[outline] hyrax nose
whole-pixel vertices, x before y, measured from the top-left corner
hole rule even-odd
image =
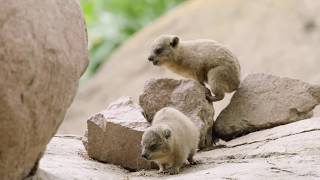
[[[145,153],[144,152],[141,156],[146,159],[148,159],[148,155]]]
[[[154,61],[154,57],[153,56],[149,56],[148,59],[150,61]]]

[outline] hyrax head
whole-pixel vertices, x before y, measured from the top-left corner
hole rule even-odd
[[[178,46],[179,42],[179,38],[177,36],[171,35],[162,35],[159,37],[153,42],[151,52],[148,58],[149,61],[153,63],[153,65],[161,65],[166,63],[167,62],[174,61],[175,59],[175,51]]]
[[[142,152],[141,156],[146,159],[149,160],[154,160],[162,158],[168,155],[171,150],[170,145],[170,141],[172,140],[171,135],[171,131],[169,128],[163,127],[159,127],[153,128],[155,127],[149,127],[144,133],[142,137],[141,146],[142,144]]]

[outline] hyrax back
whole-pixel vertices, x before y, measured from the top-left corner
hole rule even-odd
[[[193,157],[197,150],[199,141],[199,130],[191,120],[181,112],[175,109],[170,107],[166,107],[158,111],[154,117],[152,124],[143,134],[141,143],[142,147],[142,157],[157,163],[159,167],[159,172],[167,171],[171,174],[175,174],[179,172],[180,167],[188,160],[191,164],[194,163]]]
[[[226,92],[231,92],[237,89],[240,83],[240,66],[237,59],[230,51],[213,40],[201,39],[189,41],[181,41],[177,36],[167,35],[162,35],[155,40],[152,46],[152,50],[148,60],[152,62],[154,65],[167,67],[174,72],[187,78],[191,78],[203,84],[207,83],[215,96],[211,96],[209,89],[207,95],[208,100],[213,101],[218,101],[223,99]]]

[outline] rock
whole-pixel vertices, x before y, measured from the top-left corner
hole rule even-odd
[[[213,118],[214,114],[214,109],[212,105],[206,100],[205,93],[205,88],[199,83],[195,81],[191,80],[158,79],[152,79],[146,83],[144,89],[143,93],[139,96],[139,102],[145,113],[148,121],[151,122],[153,117],[157,111],[164,107],[170,106],[175,108],[179,110],[189,117],[190,117],[200,130],[200,138],[199,147],[203,148],[211,146],[213,144],[212,133],[212,127],[214,122]]]
[[[141,138],[144,131],[149,125],[143,115],[143,111],[139,105],[134,103],[130,97],[122,97],[113,103],[105,110],[91,117],[87,122],[88,128],[87,137],[86,148],[90,157],[98,161],[110,163],[124,167],[131,170],[142,169],[150,169],[152,165],[141,157]]]
[[[22,179],[36,171],[38,162],[45,150],[47,144],[52,137],[56,132],[63,119],[65,114],[71,103],[77,90],[79,78],[88,64],[87,43],[84,21],[78,2],[74,0],[67,0],[63,1],[49,0],[44,1],[28,0],[21,1],[17,0],[0,0],[0,97],[0,176],[2,180],[9,180]]]
[[[189,39],[205,38],[215,40],[227,46],[236,55],[239,60],[243,77],[250,73],[260,72],[298,79],[311,83],[320,84],[319,58],[320,36],[319,30],[320,26],[320,1],[310,1],[292,0],[288,1],[270,0],[246,0],[242,1],[234,0],[189,0],[180,6],[173,9],[168,13],[146,27],[129,39],[111,55],[98,72],[87,84],[81,87],[78,94],[67,115],[59,132],[83,134],[86,128],[83,123],[83,117],[87,117],[91,114],[104,107],[106,103],[110,103],[120,96],[128,95],[137,100],[143,88],[144,82],[151,78],[182,78],[167,69],[154,67],[147,59],[152,41],[161,34],[177,34],[183,39]],[[216,115],[229,103],[230,98],[226,98],[214,104]],[[315,115],[320,115],[320,108],[316,108]]]
[[[137,172],[130,172],[114,165],[106,164],[89,159],[80,141],[79,137],[58,135],[54,137],[48,146],[44,156],[40,163],[40,170],[31,180],[50,179],[98,179],[119,179],[142,180],[156,179],[173,180],[212,179],[312,179],[319,179],[320,175],[320,142],[320,123],[320,118],[313,118],[292,123],[265,130],[252,133],[230,141],[226,143],[227,147],[204,152],[197,153],[195,158],[200,162],[196,165],[184,167],[178,175],[170,175],[160,174],[155,170],[141,170]]]
[[[57,135],[52,138],[49,144],[43,158],[41,159],[40,164],[39,170],[34,177],[25,180],[57,180],[80,179],[94,179],[98,180],[109,179],[123,179],[128,171],[114,165],[102,163],[93,160],[89,158],[82,144],[79,136],[67,135]]]
[[[314,85],[310,87],[309,92],[314,98],[318,100],[319,104],[320,102],[320,85]]]
[[[276,76],[264,74],[251,74],[244,79],[239,88],[232,98],[228,107],[221,112],[215,123],[215,132],[217,136],[223,138],[221,139],[229,140],[235,137],[255,131],[272,127],[308,118],[312,116],[312,111],[320,102],[315,95],[320,93],[320,89],[315,88],[307,83],[297,80],[288,78],[281,78]]]
[[[257,132],[255,132],[228,142],[227,147],[201,153],[195,157],[201,162],[199,165],[188,168],[182,170],[183,174],[176,176],[166,178],[171,180],[196,179],[319,179],[320,175],[320,155],[320,144],[318,143],[320,139],[320,118],[314,118],[293,123]],[[132,179],[142,179],[136,176],[138,178],[129,178]]]

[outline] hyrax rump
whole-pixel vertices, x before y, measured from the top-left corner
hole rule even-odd
[[[193,157],[197,150],[199,141],[199,130],[191,120],[181,112],[173,108],[169,107],[165,107],[160,110],[156,113],[152,122],[152,126],[147,129],[143,134],[141,143],[142,147],[142,157],[157,163],[159,167],[159,172],[168,172],[171,174],[175,174],[179,173],[180,167],[188,160],[190,164],[194,164]]]
[[[237,59],[229,50],[212,40],[202,39],[186,41],[180,41],[177,36],[169,35],[162,35],[153,42],[151,53],[147,59],[155,65],[160,66],[164,66],[176,73],[188,78],[196,80],[203,85],[208,84],[214,95],[213,97],[209,90],[206,91],[207,98],[210,102],[222,100],[224,98],[225,92],[232,92],[238,88],[240,83],[240,66]]]

